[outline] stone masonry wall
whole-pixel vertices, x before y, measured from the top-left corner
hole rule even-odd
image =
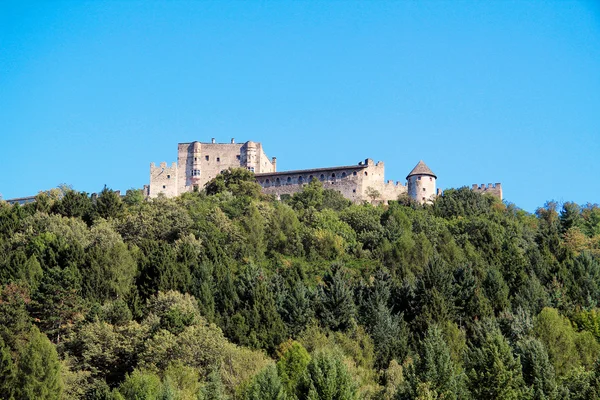
[[[374,164],[373,160],[368,159],[356,165],[351,166],[313,169],[262,174],[257,174],[257,181],[263,188],[264,193],[279,196],[298,192],[313,179],[320,180],[325,188],[339,191],[343,196],[356,203],[367,201],[383,201],[396,200],[400,194],[406,193],[406,187],[398,183],[389,182],[385,183],[383,179],[384,167],[383,163]],[[369,188],[378,191],[380,196],[376,198],[369,198]]]
[[[159,193],[163,193],[166,197],[173,197],[178,195],[177,188],[178,187],[177,180],[178,172],[176,163],[172,163],[170,167],[167,166],[166,162],[162,162],[158,167],[153,163],[150,164],[150,180],[151,184],[149,190],[149,197],[157,197]]]
[[[475,191],[482,194],[487,194],[492,195],[502,200],[503,198],[502,188],[501,183],[496,183],[494,184],[490,183],[486,184],[488,185],[483,184],[479,185],[475,184],[473,184],[471,190]]]

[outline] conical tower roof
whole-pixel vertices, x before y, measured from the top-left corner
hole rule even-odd
[[[432,176],[437,179],[437,177],[423,161],[422,160],[418,162],[418,163],[413,169],[407,176],[406,178],[407,180],[410,176],[417,175],[427,175]]]

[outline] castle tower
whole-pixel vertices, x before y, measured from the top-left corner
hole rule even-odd
[[[429,202],[432,202],[436,195],[436,176],[422,160],[421,160],[406,177],[408,184],[408,195],[421,204]]]

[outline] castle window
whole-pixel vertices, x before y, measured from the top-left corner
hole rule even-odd
[[[276,180],[276,185],[279,186],[280,184],[280,180],[278,177]]]
[[[240,158],[240,155],[236,155],[236,159],[239,160],[240,160],[241,156]]]
[[[420,175],[418,178],[417,176],[417,180],[421,180],[421,179]]]
[[[355,170],[353,173],[353,176],[356,176],[357,174],[357,173]]]
[[[331,176],[333,178],[337,177],[336,176],[335,173],[332,173]]]
[[[346,176],[346,174],[344,171],[341,176],[343,178],[347,177]]]
[[[194,161],[197,161],[197,157],[194,157]]]
[[[163,185],[162,188],[165,189],[166,189],[166,185]]]
[[[366,172],[365,170],[364,175],[367,176],[368,174],[367,170]]]
[[[309,177],[309,181],[312,181],[314,179],[313,175],[310,175]]]
[[[288,177],[287,179],[287,183],[290,184],[292,180],[291,177]]]
[[[422,197],[422,200],[425,201],[427,199],[424,197]]]
[[[270,186],[270,180],[268,179],[265,180],[265,185],[266,187]]]
[[[299,176],[298,178],[298,182],[300,185],[303,181],[304,180],[302,176]]]
[[[321,174],[320,176],[320,180],[323,181],[325,178],[324,174]]]
[[[434,178],[430,177],[430,181],[432,181],[432,179]]]
[[[220,162],[220,157],[217,157],[216,161],[219,162]]]
[[[169,175],[167,175],[167,179],[170,179],[172,177]]]
[[[423,191],[426,191],[426,188],[423,188]]]
[[[206,161],[209,161],[209,155],[206,155],[205,157]]]
[[[356,189],[353,189],[353,193],[356,193]]]

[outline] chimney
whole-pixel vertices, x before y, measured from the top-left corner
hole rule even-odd
[[[276,157],[272,157],[272,161],[273,171],[271,172],[276,172],[276,161],[277,161]]]
[[[213,139],[212,137],[211,142],[212,143],[214,144],[216,142],[214,137]]]
[[[233,138],[231,138],[231,144],[235,144],[235,139]]]

